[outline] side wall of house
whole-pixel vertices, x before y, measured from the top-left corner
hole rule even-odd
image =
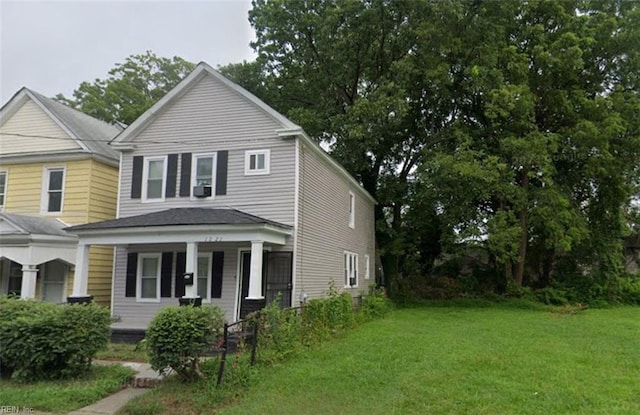
[[[354,296],[367,291],[369,286],[375,284],[375,259],[374,206],[372,202],[364,197],[358,189],[311,149],[300,140],[299,163],[300,185],[296,269],[297,276],[294,299],[297,303],[303,290],[310,298],[326,296],[331,280],[337,289],[349,291]],[[358,260],[358,283],[356,287],[345,286],[345,252],[356,253]],[[353,229],[349,225],[350,192],[355,196],[355,221]],[[367,263],[367,255],[369,259],[369,278],[365,280]]]
[[[118,180],[118,168],[93,160],[92,159],[91,166],[90,185],[88,207],[88,222],[93,222],[111,219],[115,218],[117,206]]]
[[[265,113],[212,76],[206,76],[197,82],[134,138],[135,151],[123,153],[122,164],[120,204],[120,218],[180,207],[206,207],[211,208],[230,207],[285,224],[293,225],[293,216],[295,149],[290,140],[283,140],[277,136],[276,129],[283,128]],[[183,182],[182,154],[213,153],[228,150],[226,194],[216,195],[212,198],[193,199],[189,196],[179,196]],[[166,156],[170,154],[177,154],[177,177],[172,179],[175,183],[176,197],[167,197],[162,201],[144,202],[144,195],[140,198],[131,198],[133,176],[133,156]],[[270,173],[265,175],[245,175],[245,154],[246,150],[270,150]],[[191,188],[195,184],[191,183],[187,188]]]
[[[2,170],[7,171],[7,179],[5,212],[35,216],[44,216],[48,218],[57,218],[66,223],[72,225],[114,218],[117,204],[117,189],[118,169],[90,159],[51,163],[34,163],[3,165]],[[96,302],[109,307],[113,262],[113,249],[109,247],[101,247],[95,246],[90,249],[89,270],[89,283],[88,290]],[[65,171],[62,213],[56,214],[42,214],[41,209],[42,202],[45,179],[44,172],[47,167],[64,167]],[[73,272],[70,272],[66,285],[67,296],[71,295],[73,286]]]
[[[85,223],[89,220],[88,209],[89,197],[88,199],[90,178],[92,169],[92,160],[83,160],[47,163],[6,164],[1,169],[7,171],[7,176],[5,212],[35,216],[41,216],[41,207],[46,194],[43,190],[46,168],[65,168],[62,213],[45,213],[44,216],[51,218],[58,218],[67,224],[78,224]]]
[[[118,169],[114,167],[93,160],[91,165],[90,186],[88,206],[88,222],[93,222],[115,218],[116,214],[118,185]],[[113,265],[113,247],[93,246],[90,249],[88,277],[88,293],[93,296],[95,302],[105,306],[111,306],[111,297]]]

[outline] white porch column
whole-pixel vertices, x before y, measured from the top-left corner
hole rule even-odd
[[[259,300],[264,298],[262,291],[262,283],[263,275],[262,277],[263,257],[263,241],[251,241],[251,252],[250,267],[248,299],[252,299]]]
[[[35,265],[23,265],[22,272],[21,295],[21,299],[34,299],[36,294],[36,282],[37,274],[38,270]]]
[[[186,256],[185,273],[193,273],[193,285],[185,285],[185,298],[198,298],[198,289],[197,285],[198,281],[197,274],[198,242],[187,242]]]
[[[84,244],[78,244],[76,252],[75,267],[74,276],[72,297],[84,298],[88,296],[88,278],[89,256],[90,245]]]

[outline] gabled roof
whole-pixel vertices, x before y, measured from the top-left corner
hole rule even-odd
[[[225,208],[174,208],[157,212],[129,217],[73,226],[66,229],[72,232],[76,231],[106,229],[161,226],[188,225],[252,225],[265,224],[287,229],[291,228],[290,226],[249,214],[235,209]]]
[[[312,139],[304,132],[302,128],[272,108],[255,95],[225,77],[205,62],[200,62],[192,72],[167,94],[111,141],[114,148],[123,150],[131,148],[129,143],[160,114],[170,105],[186,94],[189,89],[205,76],[212,76],[250,102],[282,126],[274,132],[283,139],[291,137],[298,137],[332,168],[347,180],[351,182],[362,194],[366,198],[376,204],[374,199],[346,169],[338,163]]]
[[[229,80],[205,62],[200,62],[192,72],[186,77],[175,87],[131,124],[119,135],[113,139],[113,144],[123,144],[129,142],[164,110],[168,106],[184,95],[192,86],[204,77],[208,75],[212,76],[216,79],[254,104],[261,110],[277,122],[281,124],[283,129],[301,129],[301,127],[291,121],[284,116],[273,109],[256,96],[240,86]]]
[[[10,234],[15,235],[30,235],[34,234],[39,235],[44,235],[70,237],[72,236],[63,230],[67,225],[55,219],[50,219],[39,217],[15,214],[4,213],[0,213],[0,221],[5,221],[9,226],[3,226],[0,231],[0,235],[6,235]]]
[[[84,152],[105,158],[113,163],[117,163],[119,159],[119,154],[108,145],[110,141],[124,129],[120,124],[113,125],[97,119],[55,101],[23,86],[0,110],[0,123],[4,124],[22,105],[26,99],[30,99],[35,103],[59,126],[79,145]]]

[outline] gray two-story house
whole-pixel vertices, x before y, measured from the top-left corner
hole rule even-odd
[[[190,75],[112,141],[113,148],[120,151],[120,172],[117,219],[68,228],[79,237],[72,301],[91,296],[86,287],[89,248],[95,245],[116,247],[111,311],[123,328],[144,328],[163,306],[179,304],[179,299],[221,306],[229,320],[234,320],[274,299],[280,293],[282,306],[297,305],[300,299],[326,296],[331,280],[339,289],[358,295],[374,283],[374,200],[350,174],[305,134],[303,130],[250,93],[227,79],[205,63],[200,63]]]

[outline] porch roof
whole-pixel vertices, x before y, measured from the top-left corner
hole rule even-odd
[[[36,265],[56,259],[61,259],[71,264],[75,262],[75,256],[77,237],[68,233],[63,230],[67,225],[55,219],[38,217],[16,214],[0,213],[0,258],[7,258],[20,264]]]
[[[17,214],[12,214],[0,212],[0,222],[6,222],[7,226],[0,226],[0,233],[5,236],[10,234],[15,235],[28,235],[30,234],[56,236],[74,238],[63,230],[67,225],[55,219],[44,218]]]
[[[78,235],[80,244],[90,245],[94,244],[107,245],[170,243],[260,241],[284,245],[293,232],[294,227],[229,208],[175,208],[156,212],[100,222],[74,226],[65,229],[71,233]]]
[[[81,230],[127,228],[136,227],[159,226],[192,225],[247,225],[266,224],[291,230],[291,226],[283,224],[246,213],[235,209],[225,208],[174,208],[157,212],[111,220],[80,225],[73,226],[66,229],[72,232]]]

